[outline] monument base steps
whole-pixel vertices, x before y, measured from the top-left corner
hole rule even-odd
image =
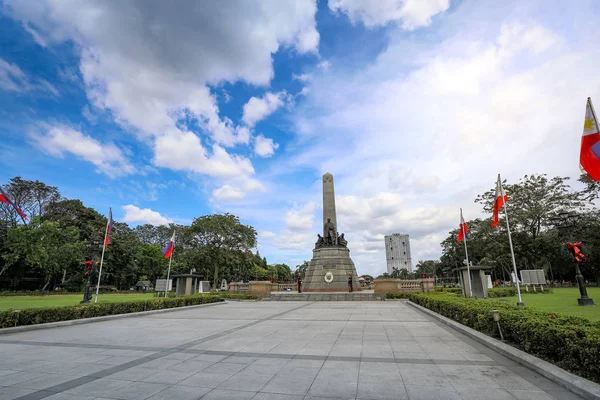
[[[355,292],[351,293],[347,292],[348,293],[287,293],[283,294],[273,293],[269,297],[263,298],[263,301],[381,301],[385,300],[385,295],[381,295],[372,293],[357,293]]]

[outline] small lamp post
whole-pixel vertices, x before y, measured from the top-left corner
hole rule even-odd
[[[499,332],[501,337],[501,340],[504,341],[504,339],[502,331],[499,323],[500,319],[500,314],[499,310],[492,310],[492,313],[493,319],[496,323],[498,327]]]
[[[573,231],[582,216],[575,212],[570,212],[565,210],[557,213],[554,217],[550,218],[551,223],[554,224],[557,229],[565,234],[569,240],[573,240]],[[581,306],[590,306],[594,305],[594,301],[588,296],[583,275],[582,274],[579,266],[580,260],[576,258],[576,278],[581,296],[578,300],[578,304]]]

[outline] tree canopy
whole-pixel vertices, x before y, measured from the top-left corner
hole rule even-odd
[[[16,176],[1,187],[14,203],[26,213],[29,218],[25,223],[8,203],[0,203],[0,290],[40,289],[60,286],[75,290],[81,290],[85,283],[84,262],[87,257],[96,263],[100,259],[107,218],[92,208],[86,207],[80,200],[63,198],[57,188],[38,181],[28,181]],[[290,281],[292,276],[289,266],[282,264],[268,265],[266,259],[253,251],[257,246],[256,232],[253,227],[242,224],[238,217],[230,214],[215,214],[196,217],[189,226],[173,224],[167,226],[139,225],[133,228],[122,222],[114,221],[111,241],[105,252],[101,285],[124,290],[133,287],[138,280],[154,280],[166,277],[168,264],[162,253],[162,249],[169,241],[175,230],[177,235],[172,265],[172,273],[187,273],[194,270],[206,279],[219,284],[221,279],[234,280],[263,280]],[[96,269],[93,279],[97,279]]]

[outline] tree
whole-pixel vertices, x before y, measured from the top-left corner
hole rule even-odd
[[[416,272],[417,276],[421,276],[423,272],[427,275],[435,275],[440,272],[439,265],[440,267],[440,261],[436,260],[420,260],[417,264],[416,268]]]
[[[9,197],[28,217],[30,221],[37,217],[45,214],[47,207],[61,198],[60,194],[57,187],[47,185],[39,181],[33,181],[25,180],[18,176],[10,179],[9,183],[3,186],[3,190]],[[0,203],[0,219],[9,221],[11,226],[17,226],[22,220],[21,218],[10,204]]]
[[[60,278],[65,276],[65,270],[74,273],[81,269],[81,265],[84,258],[84,243],[80,240],[78,230],[74,228],[61,228],[58,223],[47,221],[42,222],[38,216],[31,222],[30,226],[21,226],[12,229],[8,232],[7,251],[4,255],[4,259],[9,266],[24,263],[39,271],[43,277],[45,283],[44,288],[51,284],[57,284]]]
[[[89,242],[94,240],[98,241],[103,239],[107,222],[106,218],[95,210],[84,206],[80,200],[70,200],[66,199],[50,203],[46,208],[46,212],[42,218],[45,221],[50,221],[57,222],[63,228],[73,227],[79,230],[81,239]]]
[[[209,264],[212,268],[214,285],[218,285],[219,275],[219,270],[227,268],[228,254],[232,253],[251,254],[251,250],[256,247],[256,240],[257,234],[253,227],[241,224],[239,218],[235,216],[227,213],[221,214],[207,215],[194,219],[191,225],[187,230],[190,245],[194,247],[203,249],[204,255]]]
[[[301,265],[297,265],[294,274],[294,279],[298,280],[298,277],[304,277],[309,264],[309,261],[304,261]]]
[[[163,277],[166,278],[167,268],[168,268],[167,261],[163,256],[161,247],[156,244],[141,244],[138,248],[135,256],[137,268],[136,269],[138,275],[145,275],[150,282],[155,282],[159,278]]]

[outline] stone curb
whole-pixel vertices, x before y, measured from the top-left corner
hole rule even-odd
[[[409,305],[421,311],[490,348],[514,361],[515,361],[547,378],[568,390],[588,400],[600,400],[600,385],[566,371],[550,363],[522,351],[493,338],[468,327],[428,309],[409,301]]]
[[[162,313],[189,309],[224,304],[228,301],[226,301],[204,304],[162,309],[122,314],[109,315],[97,317],[76,319],[75,320],[59,321],[55,322],[4,328],[0,328],[0,335],[5,334],[21,332],[58,327],[77,325],[104,321],[132,317],[136,317]]]

